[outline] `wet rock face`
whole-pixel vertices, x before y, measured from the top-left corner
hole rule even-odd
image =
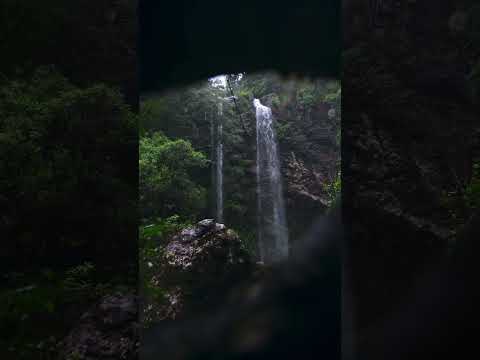
[[[324,210],[328,207],[328,197],[324,189],[324,184],[326,184],[327,180],[325,175],[312,169],[307,167],[301,159],[297,159],[293,152],[287,162],[286,176],[287,182],[287,190],[288,200],[292,203],[303,206],[306,206],[313,209]]]
[[[229,294],[231,289],[249,280],[254,273],[255,264],[236,233],[222,224],[217,223],[212,219],[205,219],[190,227],[184,229],[173,235],[164,247],[158,249],[161,254],[159,260],[160,266],[151,280],[151,286],[163,294],[161,298],[153,302],[147,301],[142,307],[142,318],[147,327],[152,323],[168,320],[187,318],[192,314],[208,311],[222,303]]]
[[[411,19],[420,19],[424,12],[418,6],[432,11],[427,22],[417,22],[402,33],[400,27],[390,26],[386,29],[385,43],[378,42],[366,32],[362,37],[362,42],[345,49],[342,89],[344,95],[343,170],[342,198],[346,215],[351,221],[353,237],[348,251],[352,254],[352,273],[358,315],[357,324],[360,329],[388,313],[397,306],[405,293],[411,290],[418,278],[430,264],[443,258],[454,240],[455,224],[447,207],[442,204],[444,193],[454,192],[469,180],[470,172],[475,113],[467,93],[468,85],[462,72],[465,67],[464,58],[456,56],[455,42],[445,41],[447,31],[462,32],[466,18],[461,12],[444,14],[443,6],[427,8],[427,3],[417,1],[411,12]],[[432,22],[436,25],[436,33],[429,31]],[[451,52],[447,58],[444,52]]]
[[[324,214],[330,205],[329,198],[325,187],[332,181],[329,178],[329,172],[335,168],[335,158],[329,158],[324,162],[326,165],[323,169],[319,169],[307,164],[292,151],[285,161],[284,175],[287,206],[287,213],[289,216],[289,222],[288,224],[291,236],[289,237],[293,240],[304,237],[304,232],[312,226],[312,222],[321,214]]]
[[[184,229],[173,237],[167,245],[164,252],[165,281],[169,283],[188,283],[189,290],[209,291],[212,286],[216,289],[220,286],[224,286],[233,280],[239,278],[249,273],[252,267],[250,256],[244,248],[241,241],[236,233],[211,219],[206,219],[199,222],[194,226]]]
[[[62,343],[59,359],[91,360],[110,359],[132,360],[136,358],[138,350],[138,325],[137,318],[138,314],[137,301],[135,295],[123,295],[117,294],[107,296],[103,298],[87,312],[82,317],[79,323],[70,333]]]

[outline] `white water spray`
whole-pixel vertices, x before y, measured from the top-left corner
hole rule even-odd
[[[269,107],[262,105],[258,99],[254,99],[253,103],[256,109],[256,124],[257,158],[256,170],[257,180],[257,215],[258,229],[257,234],[261,260],[265,263],[270,263],[282,260],[288,257],[289,248],[288,235],[288,229],[286,221],[285,207],[283,195],[279,156],[275,133],[273,126],[272,112]]]

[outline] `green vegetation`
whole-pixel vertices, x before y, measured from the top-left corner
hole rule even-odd
[[[119,92],[103,84],[98,84],[85,88],[76,87],[58,72],[50,68],[39,68],[29,80],[11,80],[0,89],[0,151],[4,156],[0,166],[0,202],[5,214],[3,218],[7,235],[2,243],[2,254],[8,264],[9,256],[14,251],[18,265],[22,253],[26,259],[35,253],[35,258],[52,260],[59,251],[62,257],[69,256],[68,251],[77,255],[88,248],[93,231],[97,232],[96,238],[101,237],[103,242],[98,248],[99,252],[118,248],[122,245],[120,233],[127,227],[135,222],[134,213],[128,211],[128,205],[133,203],[135,193],[125,175],[126,170],[117,165],[123,161],[127,163],[134,155],[127,152],[135,148],[136,118],[124,103]],[[57,227],[48,226],[53,218]],[[91,223],[91,227],[75,225]]]
[[[0,267],[4,276],[0,293],[0,359],[53,359],[55,345],[70,329],[84,310],[106,292],[129,289],[136,291],[136,245],[138,177],[136,171],[138,146],[137,117],[127,104],[134,105],[136,22],[136,3],[131,1],[103,2],[47,0],[41,3],[27,0],[5,0],[0,3],[0,32],[4,35],[0,44],[0,150],[2,157],[0,164]]]
[[[149,223],[139,227],[139,291],[142,296],[143,310],[141,314],[142,322],[142,326],[147,327],[152,323],[158,319],[158,311],[166,301],[165,296],[165,292],[157,277],[161,270],[163,247],[166,244],[168,237],[191,224],[189,221],[183,221],[179,215],[174,215],[164,219],[159,218],[155,219],[153,223]]]
[[[14,284],[18,287],[0,291],[0,332],[2,336],[0,342],[0,347],[7,352],[8,356],[15,356],[20,359],[54,358],[57,342],[65,333],[65,324],[81,315],[93,301],[106,294],[132,292],[132,285],[126,286],[124,279],[113,280],[97,269],[93,263],[86,262],[62,272],[48,268],[44,268],[36,275],[21,273],[9,273],[5,282]],[[34,326],[40,322],[42,326]]]
[[[331,206],[335,204],[339,201],[341,194],[341,172],[339,171],[336,177],[333,182],[330,183],[325,186],[329,197],[329,201]]]
[[[194,213],[203,208],[206,200],[206,191],[203,187],[196,184],[192,179],[195,171],[206,167],[207,161],[203,154],[194,150],[190,142],[181,139],[172,141],[158,131],[149,136],[145,136],[140,139],[139,156],[139,173],[140,205],[145,219],[154,216],[166,216],[173,213],[186,215]]]
[[[0,151],[3,156],[0,165],[0,197],[2,236],[0,255],[6,279],[0,292],[0,330],[2,341],[0,345],[9,355],[18,354],[18,358],[33,359],[55,352],[55,344],[87,306],[109,292],[135,288],[134,263],[120,260],[129,258],[136,245],[132,239],[136,218],[135,208],[136,194],[130,167],[136,151],[136,117],[125,104],[120,92],[100,82],[83,88],[76,85],[51,66],[38,68],[31,76],[3,81],[0,91]],[[63,320],[61,312],[71,312],[71,316]],[[123,270],[121,277],[114,268]],[[115,252],[120,258],[111,257]]]

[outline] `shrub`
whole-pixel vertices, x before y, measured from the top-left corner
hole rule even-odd
[[[187,216],[197,212],[205,207],[206,199],[206,189],[196,184],[193,177],[195,171],[206,167],[208,162],[203,154],[194,150],[190,142],[183,140],[171,140],[158,131],[146,136],[142,137],[140,141],[139,158],[140,209],[144,218],[165,217],[175,213]]]

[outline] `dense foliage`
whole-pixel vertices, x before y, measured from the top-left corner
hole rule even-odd
[[[110,86],[99,83],[84,87],[75,85],[52,66],[38,68],[31,76],[5,80],[0,88],[0,193],[1,265],[5,275],[0,292],[1,355],[32,359],[55,356],[57,342],[71,325],[91,303],[103,295],[133,286],[136,282],[135,259],[131,254],[136,252],[135,230],[137,221],[136,206],[137,197],[136,176],[130,165],[135,165],[137,145],[136,117],[124,102],[122,94]]]
[[[41,2],[26,0],[5,0],[0,3],[1,64],[0,85],[0,264],[3,276],[0,292],[0,359],[55,359],[55,345],[73,325],[84,310],[106,292],[114,291],[114,284],[136,286],[136,254],[138,177],[136,172],[138,143],[137,116],[132,113],[136,106],[136,1],[126,1],[48,0]]]
[[[194,170],[198,170],[206,167],[207,161],[203,154],[194,150],[190,142],[181,139],[172,141],[158,131],[151,135],[142,137],[139,146],[139,174],[140,200],[139,204],[143,218],[160,217],[165,217],[172,214],[181,214],[185,216],[197,212],[205,207],[206,195],[206,190],[192,180]]]
[[[58,253],[57,264],[69,264],[72,257],[80,259],[93,249],[100,255],[124,245],[127,240],[121,235],[129,225],[136,221],[129,209],[135,200],[135,192],[128,181],[133,176],[116,165],[135,156],[131,151],[136,147],[135,127],[135,117],[124,104],[119,93],[105,85],[99,84],[84,88],[76,87],[54,69],[40,68],[29,81],[10,81],[0,89],[0,148],[3,158],[0,164],[0,205],[5,211],[1,221],[6,235],[2,242],[3,265],[8,264],[9,258],[15,251],[15,265],[21,266],[20,255],[30,262],[35,258],[50,264]],[[92,243],[93,239],[99,239],[103,242]],[[52,227],[53,218],[56,226]]]

